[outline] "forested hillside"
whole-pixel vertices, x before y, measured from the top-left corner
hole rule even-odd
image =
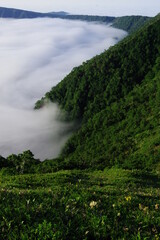
[[[150,17],[140,16],[125,16],[123,17],[116,17],[113,22],[112,25],[113,27],[121,29],[126,31],[130,33],[136,32],[135,31],[143,26],[147,21],[151,20],[151,18]]]
[[[76,68],[61,82],[49,92],[45,96],[42,100],[37,102],[36,108],[41,107],[45,101],[57,102],[61,108],[68,112],[68,118],[72,120],[75,119],[81,119],[82,123],[80,128],[69,140],[63,150],[61,156],[64,160],[63,164],[67,168],[99,168],[103,169],[107,166],[117,165],[129,168],[152,168],[154,164],[158,164],[160,155],[159,121],[160,71],[159,73],[160,61],[160,14],[158,16],[135,34],[128,37],[118,44],[107,51]]]

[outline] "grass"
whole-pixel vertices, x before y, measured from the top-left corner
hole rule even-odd
[[[43,240],[52,239],[106,239],[132,239],[160,239],[160,186],[159,175],[154,173],[149,173],[135,170],[133,171],[114,168],[95,172],[83,171],[61,171],[56,173],[46,174],[32,174],[8,176],[1,174],[0,177],[0,240],[20,239],[24,240],[35,239]]]

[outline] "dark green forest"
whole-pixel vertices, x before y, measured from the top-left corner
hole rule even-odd
[[[73,69],[71,73],[61,82],[49,92],[36,104],[36,108],[41,107],[45,101],[57,102],[61,108],[68,113],[67,117],[71,120],[76,119],[81,119],[81,127],[69,140],[63,150],[61,155],[67,168],[98,168],[102,169],[108,166],[114,165],[126,167],[130,169],[135,168],[147,169],[158,163],[159,159],[159,112],[159,72],[160,58],[159,54],[160,46],[160,16],[158,16],[143,28],[143,29],[128,37],[107,51],[85,63],[79,67]]]
[[[69,240],[160,240],[160,235],[160,15],[157,15],[142,27],[108,50],[75,68],[56,86],[46,93],[44,97],[35,104],[36,111],[51,102],[57,103],[65,114],[65,118],[61,121],[74,121],[79,123],[77,128],[67,142],[58,158],[41,162],[33,157],[32,152],[28,150],[17,155],[13,154],[6,158],[0,157],[0,239],[6,240]],[[129,29],[131,25],[130,18],[125,22],[121,18],[121,27]],[[144,24],[143,20],[139,19],[140,23]]]
[[[140,16],[126,16],[122,17],[116,17],[113,22],[112,25],[113,27],[121,29],[126,31],[130,33],[133,33],[134,32],[143,26],[147,21],[151,20],[151,18],[150,17]]]

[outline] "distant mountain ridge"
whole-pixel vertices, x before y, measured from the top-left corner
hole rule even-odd
[[[51,15],[54,14],[52,15],[65,16],[69,14],[69,13],[62,11],[58,11],[60,12],[52,12],[46,13]]]
[[[23,19],[27,19],[42,18],[46,17],[51,18],[58,18],[70,20],[79,20],[93,22],[93,21],[100,22],[108,24],[116,28],[122,29],[130,33],[136,30],[144,25],[146,21],[147,21],[151,18],[144,16],[128,16],[122,17],[102,16],[82,15],[74,15],[63,11],[57,12],[53,12],[45,13],[30,11],[17,9],[11,8],[0,7],[0,18],[6,18]]]
[[[67,15],[67,13],[62,11],[58,12],[53,12],[45,13],[30,11],[18,9],[10,8],[0,7],[0,18],[14,18],[19,19],[30,18],[47,17],[58,17]]]

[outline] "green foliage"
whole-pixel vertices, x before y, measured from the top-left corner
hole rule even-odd
[[[0,157],[0,168],[7,167],[8,165],[8,163],[6,159],[1,156]]]
[[[123,240],[148,239],[159,239],[160,235],[160,220],[159,216],[160,200],[159,186],[160,188],[159,176],[155,174],[139,171],[128,171],[114,168],[109,170],[92,172],[74,171],[65,171],[49,174],[33,174],[9,176],[1,176],[0,193],[0,232],[1,240],[30,240],[34,239],[39,240],[45,239],[46,240],[78,240],[104,240],[109,239],[118,240],[125,239]]]
[[[152,24],[142,30],[135,35],[127,38],[117,45],[109,49],[109,50],[78,67],[73,69],[71,73],[61,82],[49,92],[45,96],[42,100],[42,105],[47,98],[52,101],[56,101],[66,110],[71,114],[70,118],[74,118],[83,116],[84,112],[90,116],[92,114],[98,112],[107,105],[117,100],[131,90],[136,84],[141,82],[147,73],[152,67],[158,54],[159,40],[159,21],[157,20],[155,24]],[[41,105],[39,100],[37,108]]]
[[[160,74],[159,70],[160,64],[160,16],[157,16],[142,29],[135,34],[131,35],[118,44],[107,51],[76,68],[61,82],[56,86],[52,88],[38,104],[36,107],[43,105],[45,101],[49,101],[58,102],[61,108],[66,110],[71,120],[78,118],[82,120],[81,126],[68,141],[61,154],[62,160],[59,166],[62,169],[84,169],[88,168],[101,169],[115,165],[126,168],[151,169],[159,162],[160,156],[160,148],[153,143],[158,140],[160,132],[159,125],[159,109],[160,103],[159,99],[160,93]]]
[[[5,166],[1,166],[1,168],[4,167],[8,168],[7,174],[9,172],[13,174],[14,173],[19,173],[21,174],[34,172],[34,168],[40,163],[40,161],[36,159],[34,159],[34,157],[31,151],[29,150],[27,150],[22,153],[17,155],[13,154],[7,157],[8,158],[4,160]],[[6,171],[7,170],[4,170],[4,174]]]
[[[112,26],[116,28],[122,29],[130,33],[133,33],[134,32],[143,26],[147,21],[151,20],[151,18],[142,16],[126,16],[122,17],[118,17],[114,19]]]

